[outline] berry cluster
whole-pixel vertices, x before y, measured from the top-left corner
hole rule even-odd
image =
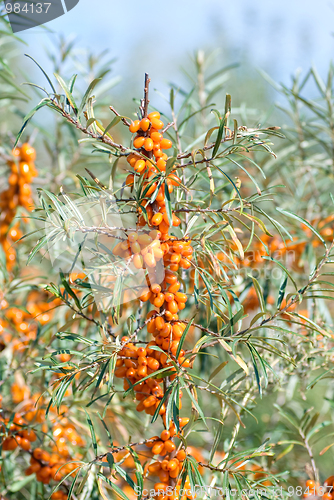
[[[79,434],[74,425],[64,415],[69,409],[63,405],[59,408],[59,414],[52,405],[49,409],[49,420],[51,424],[52,442],[49,447],[50,452],[39,447],[32,449],[32,445],[37,439],[37,428],[39,424],[44,435],[49,434],[49,428],[46,422],[45,410],[43,405],[48,406],[40,394],[34,394],[31,398],[29,389],[25,384],[14,383],[11,388],[12,400],[13,404],[20,404],[21,412],[15,414],[13,419],[2,416],[5,412],[1,411],[0,420],[0,433],[2,437],[2,450],[7,451],[13,451],[19,447],[30,454],[30,466],[25,470],[26,475],[36,474],[36,480],[44,484],[48,484],[52,481],[59,481],[76,469],[78,465],[70,454],[69,445],[83,447],[86,443]],[[51,498],[61,500],[68,497],[63,491],[56,491]],[[81,455],[75,455],[76,459],[80,459]]]
[[[0,194],[1,227],[0,232],[0,244],[2,245],[6,255],[6,260],[8,271],[13,268],[16,258],[16,253],[12,244],[22,237],[18,222],[14,223],[17,207],[22,207],[29,212],[33,203],[30,184],[37,173],[34,163],[36,156],[35,149],[25,142],[21,147],[15,148],[12,152],[15,160],[7,162],[11,172],[8,181],[9,187]]]
[[[30,465],[24,474],[29,475],[36,474],[36,480],[44,484],[49,484],[51,480],[59,481],[72,472],[77,468],[77,464],[73,462],[67,463],[70,459],[70,457],[64,457],[60,454],[56,453],[50,453],[40,448],[35,448],[30,459]]]
[[[52,301],[48,301],[49,295],[43,292],[33,291],[28,294],[26,301],[26,311],[14,306],[10,307],[6,299],[3,299],[0,303],[0,309],[3,313],[3,318],[0,317],[0,350],[11,343],[14,351],[21,352],[27,348],[30,342],[36,338],[38,327],[38,323],[43,325],[49,322],[52,318],[53,313],[51,312],[60,302],[57,298]]]
[[[22,414],[16,413],[12,421],[8,418],[2,418],[0,415],[0,427],[3,434],[8,436],[3,440],[2,446],[4,451],[10,451],[14,450],[18,447],[21,447],[23,450],[28,451],[31,449],[31,443],[37,440],[36,435],[34,431],[27,428],[28,423],[22,416]]]
[[[113,251],[114,255],[128,260],[135,269],[145,269],[147,286],[140,289],[139,298],[142,302],[150,302],[154,308],[146,316],[147,332],[153,336],[144,348],[134,344],[129,337],[122,337],[123,346],[118,355],[115,373],[116,377],[124,379],[125,391],[133,384],[137,402],[137,411],[143,411],[153,416],[157,411],[162,418],[165,428],[160,435],[149,439],[146,446],[150,448],[153,455],[163,457],[163,460],[157,460],[148,467],[147,473],[158,476],[160,482],[155,484],[155,490],[164,492],[170,483],[176,488],[186,455],[183,449],[178,450],[174,440],[182,434],[182,429],[190,420],[186,418],[179,418],[180,431],[178,435],[175,423],[166,421],[166,410],[161,401],[164,395],[163,379],[154,376],[155,372],[170,366],[169,377],[173,381],[178,374],[174,364],[176,361],[182,370],[191,366],[183,350],[178,347],[187,325],[184,321],[180,320],[178,313],[186,307],[187,295],[182,291],[178,271],[190,268],[193,251],[190,239],[186,238],[180,239],[169,233],[172,227],[178,227],[182,221],[171,211],[166,209],[166,194],[170,195],[176,186],[181,186],[181,181],[171,166],[167,165],[168,156],[162,151],[172,147],[172,141],[164,138],[162,131],[164,125],[158,112],[153,112],[139,120],[134,121],[129,128],[130,132],[137,134],[132,142],[136,151],[128,156],[127,161],[134,170],[126,179],[126,185],[132,188],[137,183],[141,185],[143,196],[138,207],[137,230],[127,234],[127,239],[116,244]],[[163,266],[163,279],[158,282],[156,268],[160,262]],[[149,198],[154,192],[153,201]],[[183,405],[180,398],[180,410]],[[140,381],[147,376],[151,378]]]
[[[306,492],[303,494],[304,498],[311,497],[320,497],[321,495],[322,500],[334,500],[334,476],[330,476],[330,477],[326,479],[323,486],[320,486],[318,482],[317,484],[314,480],[310,479],[306,481]]]
[[[334,476],[330,476],[329,479],[328,477],[324,483],[324,487],[329,491],[326,491],[322,497],[322,500],[333,500],[334,498]]]

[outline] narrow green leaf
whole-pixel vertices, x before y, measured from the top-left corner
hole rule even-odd
[[[25,56],[31,59],[39,68],[43,73],[46,78],[52,89],[54,94],[56,94],[57,93],[55,88],[51,80],[47,74],[44,70],[35,59],[31,56],[27,54],[25,54]]]
[[[101,80],[101,78],[96,78],[90,83],[85,93],[78,109],[78,115],[80,116],[89,98],[91,93],[95,87]]]
[[[278,207],[275,209],[288,217],[293,218],[305,225],[319,238],[325,247],[327,246],[325,241],[315,228],[307,221],[298,215],[288,210],[282,209]]]

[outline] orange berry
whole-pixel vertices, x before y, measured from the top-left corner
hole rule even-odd
[[[35,450],[33,452],[33,457],[37,460],[41,460],[43,456],[43,452],[44,453],[42,449],[40,448],[35,448]]]
[[[146,302],[152,297],[152,293],[149,289],[145,289],[143,293],[139,296],[139,298],[142,302]]]
[[[175,479],[176,478],[178,477],[180,469],[179,468],[178,466],[177,468],[176,468],[173,470],[169,472],[170,477]]]
[[[12,150],[12,155],[17,158],[20,157],[21,153],[21,152],[20,148],[16,147],[16,148]],[[160,114],[159,117],[160,119]]]
[[[147,364],[147,360],[146,356],[139,356],[138,359],[138,365],[141,366],[146,366]]]
[[[46,478],[50,476],[51,474],[51,468],[49,466],[45,466],[40,469],[39,473],[38,473],[41,478]]]
[[[147,376],[147,366],[141,365],[143,366],[141,366],[137,369],[137,373],[138,377],[143,377]]]
[[[165,310],[165,315],[164,315],[166,320],[168,321],[172,321],[174,319],[173,316],[174,316],[171,312],[167,310],[166,312]]]
[[[168,483],[169,479],[169,475],[168,471],[160,470],[158,474],[159,478],[159,480],[163,482],[164,483]]]
[[[41,459],[45,462],[49,462],[50,458],[50,454],[46,451],[42,451],[42,454]]]
[[[144,261],[147,266],[152,268],[156,266],[156,261],[153,254],[149,253],[147,253],[144,257]]]
[[[140,159],[142,160],[137,160],[134,166],[134,170],[138,173],[140,173],[144,171],[146,167],[146,163],[145,160]]]
[[[131,133],[135,133],[139,130],[140,126],[140,123],[142,123],[138,120],[134,120],[136,121],[133,121],[129,127],[129,129]]]
[[[334,484],[334,476],[331,476],[325,480],[324,485],[325,486],[333,486]]]
[[[187,260],[182,258],[181,259],[179,263],[179,266],[184,269],[189,269],[191,267],[191,263]]]
[[[147,234],[139,234],[137,242],[142,246],[148,246],[151,242],[152,244],[152,238]]]
[[[29,429],[26,429],[22,431],[22,437],[32,442],[36,441],[37,437],[34,431]]]
[[[177,293],[181,286],[181,285],[177,280],[177,282],[170,286],[169,287],[168,291],[173,294],[177,295]]]
[[[183,329],[181,328],[179,324],[173,324],[173,339],[175,339],[177,340],[181,338],[183,333]]]
[[[161,149],[170,149],[172,146],[172,141],[168,140],[170,139],[163,138],[161,141],[160,145]]]
[[[330,492],[326,492],[322,497],[322,500],[332,500],[332,498],[333,498],[331,493]],[[311,491],[310,493],[312,493]]]
[[[32,464],[31,464],[29,468],[31,471],[31,473],[35,473],[39,471],[41,468],[42,467],[40,463],[36,462]]]
[[[142,256],[138,254],[135,254],[133,258],[133,263],[136,269],[140,269],[143,268],[144,261]]]
[[[175,295],[175,297],[178,303],[179,302],[187,302],[187,295],[183,293],[179,292],[178,291]]]
[[[184,461],[186,457],[186,452],[183,450],[179,450],[176,455],[176,458],[180,461]]]
[[[132,253],[137,254],[139,254],[141,252],[141,248],[138,242],[134,242],[132,243],[131,244],[131,249]]]
[[[157,183],[155,181],[147,190],[145,193],[146,196],[150,196],[155,191],[157,187]]]
[[[170,453],[173,452],[176,448],[175,444],[170,440],[166,440],[164,444],[165,448],[169,454]]]
[[[153,334],[155,334],[156,330],[155,323],[155,319],[152,319],[147,325],[147,329],[148,333]]]
[[[155,319],[155,325],[156,329],[160,331],[161,330],[163,329],[165,325],[165,321],[164,321],[163,317],[160,316]]]
[[[134,176],[133,174],[129,174],[126,178],[125,182],[126,186],[132,186],[134,183]]]
[[[143,146],[145,141],[145,137],[141,136],[137,136],[134,140],[133,143],[134,147],[138,149],[142,147]]]
[[[154,144],[151,138],[146,138],[144,142],[144,149],[147,151],[151,151],[153,150]]]
[[[159,226],[161,223],[163,219],[163,214],[159,212],[153,216],[151,221],[152,225]]]
[[[162,441],[166,441],[170,439],[170,432],[167,430],[163,430],[161,433],[160,437]]]
[[[160,240],[161,236],[161,232],[158,230],[156,229],[154,229],[149,232],[149,236],[154,240]]]
[[[147,358],[147,364],[150,369],[154,371],[158,370],[160,365],[158,360],[155,359],[151,357]]]
[[[22,438],[20,443],[19,444],[22,449],[26,451],[29,451],[31,447],[31,444],[29,440],[25,438]]]
[[[163,327],[160,332],[160,335],[165,338],[169,336],[171,332],[172,328],[172,325],[169,323],[165,323]]]
[[[164,123],[160,120],[157,118],[152,118],[151,121],[152,127],[158,130],[162,129],[164,127]]]
[[[28,476],[33,474],[35,473],[34,469],[33,471],[31,466],[29,467],[25,470],[25,475]]]
[[[134,368],[128,368],[126,373],[126,377],[129,378],[131,378],[135,376],[136,374],[136,372]]]
[[[148,114],[148,118],[150,121],[154,118],[155,118],[159,119],[160,117],[160,113],[158,111],[154,111]]]
[[[157,441],[152,448],[152,453],[155,455],[160,455],[162,451],[163,453],[164,445],[165,443],[162,441]]]
[[[179,463],[177,459],[173,459],[169,461],[167,465],[167,469],[170,471],[174,471],[179,465]]]
[[[135,232],[130,232],[128,235],[128,239],[130,243],[132,243],[136,241],[137,241],[138,237],[138,234]]]
[[[164,296],[166,302],[170,302],[174,300],[174,295],[168,291],[168,292],[165,293]]]
[[[160,148],[158,147],[154,147],[153,150],[154,155],[156,159],[157,159],[161,158],[163,154]]]
[[[63,498],[63,492],[61,491],[56,491],[51,495],[50,499],[53,500],[62,500]]]
[[[147,118],[143,118],[140,122],[140,128],[145,132],[149,129],[150,125],[150,120]]]
[[[168,176],[168,183],[169,181],[171,185],[175,186],[179,186],[181,183],[181,179],[175,174],[173,173]]]
[[[170,257],[170,262],[174,264],[178,264],[179,263],[181,259],[181,255],[178,253],[172,253]]]
[[[180,427],[182,427],[186,426],[189,422],[190,419],[185,417],[184,418],[180,418],[179,421]]]
[[[173,226],[176,227],[177,227],[181,224],[181,220],[174,214],[173,213],[172,218]]]
[[[156,164],[159,169],[159,170],[164,171],[166,170],[166,161],[161,158],[159,158],[156,163]]]
[[[156,399],[157,398],[153,395],[152,395],[148,397],[143,401],[143,403],[145,407],[145,408],[149,408],[151,406],[155,405]]]
[[[163,305],[164,301],[164,294],[162,293],[158,293],[156,297],[153,302],[154,306],[159,308]]]
[[[157,294],[161,292],[161,287],[160,285],[155,283],[156,284],[151,285],[151,288],[150,286],[152,293],[153,293]]]
[[[163,135],[157,131],[152,131],[150,135],[151,139],[155,142],[153,143],[160,143],[163,138]]]
[[[117,368],[116,368],[114,373],[116,378],[121,378],[125,377],[127,370],[128,369],[124,366],[121,367]]]
[[[172,314],[176,314],[178,312],[179,308],[177,302],[175,300],[171,300],[173,301],[169,302],[168,301],[167,308]]]
[[[155,462],[151,464],[148,467],[149,473],[150,471],[153,475],[161,470],[161,463],[159,462]]]
[[[29,161],[34,162],[36,159],[36,152],[34,148],[29,144],[28,143],[24,143],[21,147],[20,152],[21,159],[25,161]]]
[[[159,226],[159,231],[160,229],[161,233],[168,233],[169,229],[169,224],[166,223],[164,219]]]
[[[18,445],[15,439],[13,438],[6,438],[3,442],[3,450],[6,451],[11,451],[16,449]]]
[[[178,280],[178,276],[173,272],[168,269],[166,269],[165,274],[165,279],[166,283],[171,284],[169,285],[175,284]]]

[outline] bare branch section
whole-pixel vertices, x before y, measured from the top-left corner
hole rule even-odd
[[[144,98],[141,101],[140,109],[142,117],[142,118],[146,118],[148,114],[149,96],[149,89],[150,79],[148,74],[146,72],[145,74],[144,94]]]
[[[72,124],[79,130],[83,133],[90,136],[90,137],[108,145],[125,153],[129,149],[120,144],[116,143],[106,134],[97,134],[95,133],[87,127],[83,126],[80,122],[72,117],[71,114],[67,113],[60,104],[58,104],[54,99],[52,103],[58,110],[63,117]]]
[[[109,109],[118,117],[120,117],[121,116],[113,106],[109,106]],[[123,117],[122,116],[121,120],[124,124],[125,125],[128,127],[132,124],[125,118]]]

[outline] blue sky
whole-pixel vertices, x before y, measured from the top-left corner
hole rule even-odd
[[[145,61],[145,52],[136,64],[159,76],[161,66],[178,58],[179,52],[191,52],[195,49],[214,44],[220,36],[221,40],[226,39],[237,50],[248,50],[254,65],[268,66],[271,60],[273,72],[282,71],[285,76],[291,72],[298,66],[307,66],[313,61],[321,67],[332,57],[334,45],[334,0],[279,0],[240,0],[233,2],[222,0],[170,0],[166,1],[148,0],[141,2],[134,0],[80,0],[79,4],[66,15],[48,24],[52,30],[77,37],[82,44],[97,50],[109,47],[126,65],[131,59],[131,53],[136,45],[142,45],[148,52],[149,62]],[[23,37],[28,44],[30,52],[37,57],[43,45],[48,45],[50,37],[37,28],[24,33]]]
[[[125,82],[129,82],[134,95],[141,95],[144,71],[148,72],[155,87],[163,89],[167,80],[180,81],[180,65],[199,48],[220,48],[224,54],[224,64],[241,61],[245,56],[251,67],[264,69],[276,80],[288,83],[291,75],[299,67],[305,71],[314,63],[323,76],[334,53],[334,0],[250,0],[240,0],[233,2],[225,0],[147,0],[143,1],[129,0],[81,0],[71,12],[47,25],[54,32],[76,38],[79,44],[97,53],[107,48],[118,59],[113,74],[120,74]],[[50,47],[53,35],[38,28],[20,34],[29,46],[22,49],[38,60],[47,70],[52,71],[45,56],[44,47]]]

